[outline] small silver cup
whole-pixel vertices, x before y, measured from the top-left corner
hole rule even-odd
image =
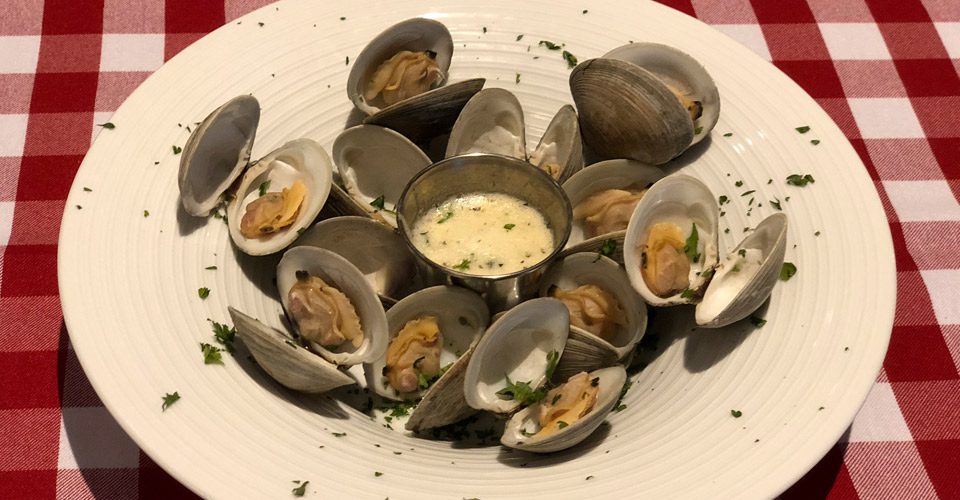
[[[514,158],[489,154],[471,154],[446,159],[427,167],[408,183],[397,204],[397,219],[400,234],[420,263],[428,282],[463,286],[482,294],[493,312],[508,309],[522,301],[535,296],[543,269],[564,247],[570,234],[572,214],[570,202],[561,188],[549,175],[526,162]],[[416,220],[425,213],[453,196],[478,192],[507,194],[524,201],[543,215],[553,236],[554,246],[545,258],[522,270],[507,274],[478,276],[463,273],[430,260],[414,246],[410,232]]]

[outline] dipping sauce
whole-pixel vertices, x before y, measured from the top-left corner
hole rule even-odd
[[[498,275],[516,272],[538,263],[548,256],[554,249],[553,235],[544,218],[538,211],[521,200],[506,194],[496,193],[470,193],[449,198],[417,219],[410,231],[411,239],[415,247],[432,261],[463,273],[477,275]]]

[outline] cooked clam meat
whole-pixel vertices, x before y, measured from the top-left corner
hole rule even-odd
[[[240,231],[243,236],[250,239],[265,237],[293,224],[307,196],[307,187],[301,180],[296,180],[293,185],[278,192],[267,192],[247,205],[240,223]]]
[[[429,380],[441,372],[440,361],[442,338],[437,318],[433,316],[425,316],[407,322],[392,341],[387,349],[386,362],[383,372],[389,385],[401,393],[411,393],[423,388]]]
[[[641,248],[641,269],[644,280],[651,291],[659,297],[668,297],[688,288],[690,284],[689,278],[691,262],[681,227],[669,222],[660,222],[652,225],[648,231],[647,239]],[[695,235],[696,226],[694,225],[693,230]]]
[[[626,229],[630,218],[637,204],[646,192],[646,188],[627,187],[622,189],[610,189],[599,191],[590,195],[573,208],[573,219],[585,221],[585,237],[589,238]]]
[[[535,434],[539,437],[551,435],[577,421],[590,412],[596,404],[599,388],[599,378],[591,378],[587,372],[579,372],[568,379],[565,383],[550,390],[540,405],[538,415],[540,430]]]
[[[552,291],[552,296],[562,301],[569,311],[571,324],[606,340],[610,340],[616,333],[618,325],[626,325],[625,313],[616,298],[604,289],[592,284],[578,286],[571,290],[565,290],[558,287]]]
[[[364,99],[369,102],[381,97],[384,105],[391,105],[403,100],[423,93],[442,82],[445,76],[436,61],[436,53],[430,51],[414,52],[404,50],[398,53],[378,66],[364,92]]]
[[[329,285],[319,277],[310,275],[307,271],[296,271],[296,282],[288,292],[288,311],[297,325],[299,333],[304,339],[321,345],[329,349],[337,348],[349,342],[356,349],[362,345],[364,337],[359,316],[354,306],[348,297],[339,290]]]

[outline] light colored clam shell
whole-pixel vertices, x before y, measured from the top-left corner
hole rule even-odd
[[[586,167],[575,174],[562,184],[563,189],[570,201],[571,206],[575,207],[591,195],[600,191],[611,189],[621,189],[634,186],[645,187],[651,185],[664,177],[662,169],[638,161],[623,159],[613,159],[599,162]],[[567,244],[566,249],[570,249],[590,239],[586,237],[586,228],[583,220],[574,219],[572,224],[570,237]],[[602,241],[609,238],[611,234],[605,235],[599,235],[592,238]]]
[[[500,443],[508,447],[536,453],[547,453],[559,451],[569,448],[583,441],[601,425],[617,401],[626,379],[626,371],[621,365],[614,366],[589,372],[591,378],[599,378],[599,389],[596,404],[592,410],[575,422],[547,437],[524,436],[523,431],[534,432],[539,430],[538,416],[539,404],[532,405],[517,413],[507,422]]]
[[[554,286],[568,291],[583,285],[595,285],[614,296],[623,310],[626,323],[620,327],[609,341],[600,338],[582,329],[572,326],[571,331],[583,336],[593,337],[595,341],[591,343],[578,339],[580,349],[574,354],[566,348],[558,366],[558,372],[562,365],[574,364],[581,368],[603,359],[607,351],[616,353],[615,361],[623,358],[631,352],[646,330],[647,320],[646,305],[630,284],[629,280],[616,262],[608,258],[592,253],[579,253],[554,262],[545,272],[540,285],[540,296],[547,297]],[[599,363],[589,369],[602,367]]]
[[[193,131],[183,149],[178,174],[178,184],[181,202],[187,213],[196,216],[208,216],[217,205],[221,197],[248,164],[260,116],[260,105],[253,96],[243,95],[232,99],[212,112]]]
[[[417,274],[416,261],[406,245],[397,233],[385,225],[366,217],[352,216],[330,218],[317,223],[301,234],[292,247],[312,246],[331,250],[351,262],[361,272],[380,295],[396,300],[401,299],[420,286],[420,280]]]
[[[410,295],[393,305],[386,314],[388,325],[388,337],[391,342],[407,322],[428,315],[437,317],[443,341],[441,348],[440,367],[444,366],[455,361],[477,342],[487,327],[490,315],[487,305],[479,295],[467,289],[450,286],[433,286]],[[387,384],[382,374],[386,364],[385,354],[364,365],[367,386],[383,397],[395,400],[414,399],[423,395],[425,391],[403,395]],[[462,399],[463,385],[451,388],[460,393],[459,399]],[[454,400],[458,398],[455,393],[449,399]]]
[[[541,139],[529,159],[530,163],[546,171],[546,164],[555,164],[561,166],[558,175],[554,177],[557,182],[562,183],[584,167],[583,150],[578,118],[573,106],[568,104],[561,107],[548,125]]]
[[[358,125],[344,131],[334,140],[332,157],[347,191],[359,205],[369,212],[378,212],[387,222],[396,228],[396,216],[393,211],[406,184],[421,170],[432,163],[422,150],[398,132],[383,127],[372,125]],[[385,210],[381,211],[370,204],[383,195]],[[336,190],[331,196],[338,196],[344,191]]]
[[[443,376],[432,385],[412,412],[409,419],[405,425],[406,430],[417,432],[455,423],[477,412],[468,405],[463,390],[466,371],[476,346],[471,346],[463,355],[459,357]]]
[[[302,270],[319,277],[329,285],[341,291],[350,301],[357,311],[364,335],[364,340],[360,347],[355,349],[347,342],[339,350],[331,351],[315,343],[309,342],[309,347],[331,362],[340,365],[352,365],[371,361],[384,356],[387,346],[387,322],[385,312],[375,291],[361,272],[347,260],[334,252],[320,248],[307,246],[300,246],[286,251],[277,266],[277,285],[284,310],[288,310],[288,292],[296,282],[296,272]]]
[[[615,48],[601,57],[623,60],[637,65],[653,73],[670,85],[694,97],[701,102],[703,108],[701,116],[694,123],[694,136],[690,145],[696,144],[708,135],[718,121],[720,110],[720,99],[717,87],[712,78],[701,63],[691,56],[671,46],[655,43],[632,43]]]
[[[307,393],[322,393],[341,386],[352,384],[356,382],[351,376],[337,369],[336,365],[326,361],[318,355],[298,346],[293,340],[277,329],[270,327],[231,307],[227,308],[239,337],[248,348],[259,366],[281,385],[294,390]]]
[[[325,150],[315,141],[308,139],[297,139],[283,145],[249,167],[242,177],[236,192],[227,209],[229,233],[234,244],[242,251],[250,255],[264,255],[281,251],[292,243],[303,230],[313,223],[327,199],[332,185],[332,164]],[[259,197],[259,188],[262,183],[270,181],[269,191],[278,191],[293,184],[298,178],[306,184],[307,194],[293,224],[263,238],[247,238],[240,232],[240,224],[247,205]]]
[[[694,125],[688,113],[669,89],[656,75],[634,64],[614,59],[599,58],[586,61],[578,65],[570,74],[570,89],[580,117],[581,131],[585,141],[602,158],[627,158],[657,165],[665,163],[680,154],[691,145],[694,135]]]
[[[498,154],[526,160],[525,124],[522,108],[516,96],[507,90],[496,88],[483,89],[472,97],[463,108],[451,131],[444,158],[471,153],[481,153]]]
[[[370,116],[382,109],[372,103],[364,102],[363,91],[381,63],[389,59],[399,52],[406,50],[416,52],[431,51],[436,53],[436,61],[443,74],[447,75],[453,51],[453,43],[451,35],[447,27],[438,21],[421,18],[412,18],[400,22],[388,28],[372,39],[356,58],[349,74],[347,84],[347,93],[350,100],[359,109]]]
[[[547,355],[552,351],[562,354],[569,330],[569,314],[567,308],[558,300],[551,298],[538,298],[523,302],[508,311],[493,323],[478,343],[466,371],[464,383],[464,392],[467,402],[472,408],[500,413],[510,413],[520,406],[520,402],[500,399],[495,393],[506,386],[506,377],[515,382],[528,382],[533,389],[546,382]]]
[[[730,289],[726,259],[718,265],[702,301],[696,307],[696,321],[699,326],[712,328],[725,326],[745,318],[762,305],[770,294],[779,277],[786,251],[787,217],[782,213],[775,213],[762,221],[752,233],[745,238],[729,255],[736,256],[740,249],[760,249],[762,257],[761,264],[755,275],[745,284]]]
[[[656,296],[648,287],[641,273],[641,255],[640,246],[646,241],[648,228],[658,222],[671,222],[679,226],[685,235],[689,234],[693,222],[697,225],[699,237],[698,251],[702,256],[701,261],[690,266],[690,289],[700,295],[707,279],[703,272],[716,266],[718,259],[718,202],[709,189],[702,181],[686,175],[674,174],[655,183],[647,192],[634,211],[627,229],[624,242],[624,266],[633,287],[648,304],[655,306],[667,306],[695,302],[699,297],[683,298],[680,293],[664,298]]]

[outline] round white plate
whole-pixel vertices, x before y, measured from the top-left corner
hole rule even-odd
[[[835,443],[852,420],[880,368],[891,330],[896,289],[892,244],[878,197],[857,155],[832,121],[795,83],[742,46],[693,19],[656,4],[636,1],[593,5],[563,0],[487,0],[481,8],[474,1],[362,3],[289,0],[260,9],[211,33],[166,64],[133,93],[111,119],[117,128],[101,131],[81,167],[67,201],[59,247],[59,282],[64,314],[78,358],[105,405],[139,445],[173,476],[201,495],[217,497],[286,497],[298,480],[310,480],[305,496],[330,498],[675,497],[771,497],[792,485]],[[726,330],[659,329],[659,346],[625,398],[626,410],[612,414],[595,438],[566,453],[541,458],[492,446],[472,447],[405,436],[328,397],[307,397],[284,391],[243,358],[226,355],[223,366],[203,364],[199,342],[213,342],[208,318],[225,323],[228,304],[277,325],[279,312],[271,281],[275,259],[241,257],[232,249],[223,221],[192,219],[178,211],[176,176],[179,158],[171,149],[187,141],[188,127],[234,95],[253,92],[264,108],[253,156],[260,157],[289,139],[310,136],[329,148],[353,110],[344,92],[349,65],[370,38],[398,20],[418,15],[437,19],[449,26],[455,41],[452,80],[481,76],[516,93],[524,107],[533,144],[555,111],[569,101],[568,69],[559,52],[537,46],[540,39],[562,44],[582,61],[632,40],[674,44],[700,60],[716,80],[723,104],[720,121],[709,140],[680,159],[684,170],[733,200],[723,208],[721,246],[729,249],[779,201],[791,220],[787,260],[798,265],[797,276],[776,286],[759,330],[744,322]],[[657,324],[692,322],[692,309],[661,314]],[[817,182],[801,188],[784,183],[790,174],[811,174]],[[161,397],[176,390],[182,399],[162,413]],[[200,286],[212,290],[206,301],[197,297]]]

